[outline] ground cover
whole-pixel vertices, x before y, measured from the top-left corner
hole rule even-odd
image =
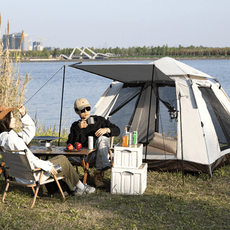
[[[64,203],[59,193],[55,194],[51,197],[43,197],[37,200],[35,206],[32,210],[24,207],[32,201],[32,191],[29,189],[11,186],[6,198],[6,204],[0,203],[0,228],[3,229],[92,229],[230,229],[230,223],[229,219],[230,211],[230,166],[224,166],[215,171],[212,179],[207,175],[202,173],[196,174],[186,174],[183,182],[181,172],[164,172],[148,171],[147,188],[143,195],[113,195],[109,193],[110,187],[110,175],[112,171],[108,170],[105,175],[106,188],[97,190],[95,194],[87,195],[76,197],[68,197]],[[5,185],[4,177],[0,176],[0,193],[2,196]],[[91,176],[93,175],[94,167],[90,171]],[[83,175],[82,170],[80,170],[81,179]]]

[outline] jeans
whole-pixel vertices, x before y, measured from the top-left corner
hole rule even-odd
[[[90,163],[96,162],[95,164],[96,170],[101,170],[108,167],[111,167],[111,165],[108,158],[109,156],[109,151],[110,147],[109,138],[108,138],[104,136],[100,136],[96,141],[95,146],[97,149],[95,152],[91,153]],[[71,157],[68,159],[79,164],[81,163],[81,159],[78,157]],[[88,160],[88,156],[87,156],[83,159],[86,161]]]

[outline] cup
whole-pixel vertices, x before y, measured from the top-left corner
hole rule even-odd
[[[88,136],[88,149],[93,149],[94,145],[93,147],[93,136]]]
[[[89,125],[94,124],[94,117],[89,117],[88,119],[88,123]]]

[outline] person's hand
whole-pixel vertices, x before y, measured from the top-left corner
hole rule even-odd
[[[24,117],[26,113],[26,110],[24,106],[22,105],[18,106],[17,108],[22,117]]]
[[[86,128],[88,126],[88,122],[87,124],[86,120],[81,120],[79,123],[80,130],[81,129]]]
[[[57,175],[58,173],[54,167],[53,165],[50,171],[51,174],[53,175]]]
[[[95,134],[98,138],[99,137],[105,134],[110,131],[109,128],[101,128],[97,130]]]

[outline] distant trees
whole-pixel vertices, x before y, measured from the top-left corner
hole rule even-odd
[[[219,47],[212,48],[214,47],[204,47],[202,46],[196,47],[192,45],[187,47],[180,45],[177,47],[170,47],[169,48],[167,44],[162,46],[147,46],[139,47],[141,46],[134,47],[122,48],[118,47],[112,48],[113,47],[105,48],[98,48],[90,47],[91,50],[97,53],[110,53],[115,54],[119,57],[161,57],[165,56],[178,57],[212,57],[210,56],[218,57],[222,56],[227,57],[225,56],[230,56],[230,47],[218,48]],[[65,49],[60,49],[48,50],[44,49],[43,51],[31,51],[23,52],[22,55],[23,57],[36,58],[47,58],[52,57],[56,58],[62,54],[69,56],[72,52],[74,48],[63,48]],[[79,55],[80,51],[76,49],[73,55]],[[86,49],[85,52],[89,53]]]

